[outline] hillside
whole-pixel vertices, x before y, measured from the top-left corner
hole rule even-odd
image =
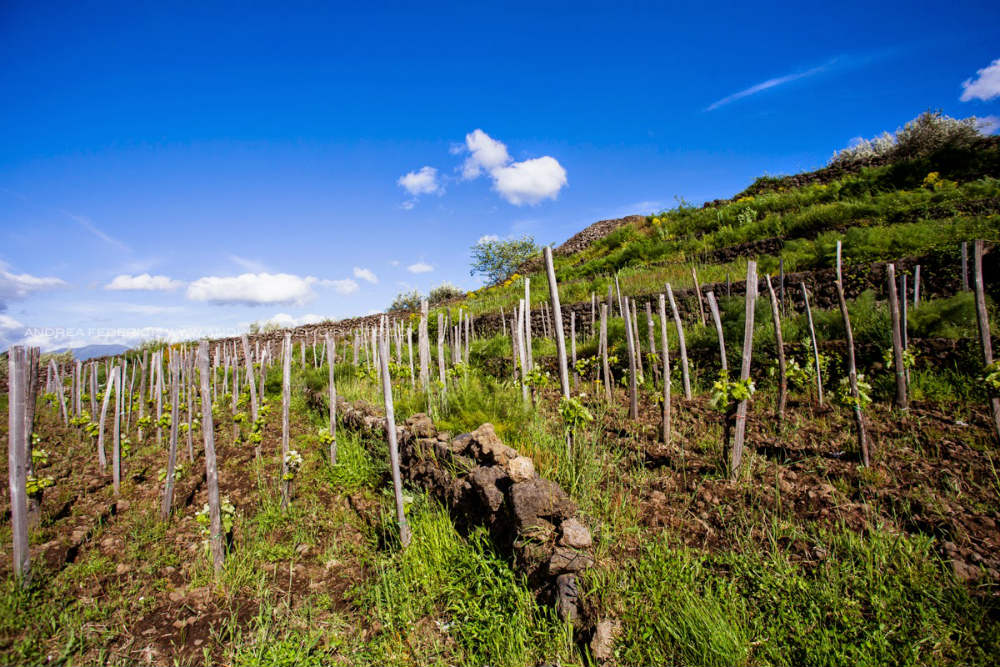
[[[975,240],[985,241],[981,273],[994,347],[1000,310],[1000,141],[984,139],[758,181],[730,199],[593,224],[553,252],[573,402],[561,398],[557,337],[544,262],[533,259],[510,279],[428,312],[427,385],[420,380],[419,313],[389,312],[385,384],[373,348],[381,315],[248,336],[249,361],[239,339],[211,341],[213,402],[201,410],[193,345],[150,345],[124,355],[133,374],[122,409],[121,484],[96,460],[99,396],[80,395],[82,416],[75,418],[67,367],[57,388],[39,368],[37,476],[51,478],[31,540],[32,582],[22,589],[13,577],[10,497],[0,529],[0,655],[9,663],[429,664],[859,664],[993,665],[1000,655],[1000,449],[990,401],[998,391],[984,364],[974,290]],[[215,574],[198,511],[210,500],[202,422],[212,415],[220,494],[230,505],[225,564]],[[413,538],[407,546],[399,525],[383,409],[386,389],[392,392],[402,491],[398,501]],[[289,334],[289,446],[303,458],[290,469],[282,460],[282,341]],[[145,379],[158,351],[183,366],[173,411],[168,373],[158,394]],[[531,362],[522,361],[513,329],[529,278]],[[171,518],[160,518],[169,461],[171,413],[176,416],[177,460]],[[894,355],[889,265],[902,303],[903,357]],[[661,322],[658,301],[669,285],[678,310]],[[836,289],[838,247],[850,339]],[[846,385],[852,353],[860,375],[857,396]],[[608,308],[606,349],[600,346],[600,307]],[[746,327],[749,270],[760,278],[749,283],[754,326]],[[786,361],[787,395],[781,398],[779,349]],[[336,450],[330,450],[331,399],[336,407]],[[622,316],[627,297],[637,315],[632,329]],[[111,452],[113,405],[102,444]],[[670,362],[669,383],[662,370],[665,338]],[[105,365],[95,364],[96,383],[105,387]],[[732,454],[745,424],[742,460]],[[664,424],[664,391],[670,389],[669,423]],[[258,389],[266,409],[252,419]],[[681,330],[689,373],[680,367]],[[737,380],[746,357],[748,381]],[[59,395],[70,400],[64,420]]]

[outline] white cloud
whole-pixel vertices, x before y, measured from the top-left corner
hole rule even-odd
[[[190,284],[187,290],[187,298],[196,301],[202,301],[218,304],[241,304],[248,305],[271,304],[303,304],[314,296],[311,287],[318,280],[310,276],[304,277],[288,274],[246,273],[238,276],[228,277],[203,277]]]
[[[412,199],[404,201],[400,204],[400,208],[404,210],[412,210],[416,206],[417,200]]]
[[[711,111],[735,101],[793,81],[809,77],[827,70],[836,62],[836,58],[825,64],[802,72],[794,73],[770,79],[750,87],[727,96],[713,103],[706,108],[706,111]]]
[[[536,204],[545,199],[555,199],[559,191],[567,184],[566,171],[554,158],[547,156],[516,162],[508,166],[496,169],[491,172],[494,179],[494,189],[513,205]]]
[[[141,290],[156,291],[171,290],[180,287],[183,283],[162,275],[153,276],[147,273],[133,276],[123,274],[115,277],[109,284],[105,285],[104,289],[109,290]]]
[[[319,284],[325,287],[330,287],[340,294],[345,295],[359,291],[359,286],[357,282],[351,279],[342,279],[340,280],[322,280]]]
[[[370,269],[358,267],[354,267],[353,272],[354,277],[360,279],[364,280],[373,284],[378,284],[378,277]]]
[[[5,310],[8,300],[22,299],[34,292],[68,287],[67,283],[59,278],[51,277],[39,277],[28,274],[14,274],[7,270],[7,265],[0,261],[0,311]]]
[[[433,271],[434,267],[431,265],[421,261],[408,266],[407,269],[410,273],[417,274],[427,273]]]
[[[12,317],[6,315],[0,314],[0,329],[6,330],[15,329],[23,327],[23,325]]]
[[[492,138],[480,129],[477,129],[466,135],[466,149],[471,153],[463,165],[463,178],[468,180],[478,177],[484,169],[489,172],[506,164],[511,161],[506,145],[499,141]]]
[[[977,70],[977,77],[966,79],[962,84],[963,91],[960,100],[966,102],[976,99],[988,101],[1000,96],[1000,57],[984,68]]]
[[[476,243],[494,242],[499,240],[499,236],[495,234],[489,234],[481,236]]]
[[[462,166],[463,179],[470,180],[476,178],[485,171],[493,179],[493,189],[513,205],[536,204],[545,199],[555,199],[562,188],[567,185],[566,171],[554,157],[546,156],[517,162],[512,160],[505,144],[492,138],[479,128],[466,135],[466,148],[470,154]]]
[[[1000,116],[994,115],[990,115],[977,118],[977,127],[982,134],[989,135],[996,133],[999,128],[1000,130]]]
[[[398,179],[397,183],[413,196],[424,194],[432,194],[444,192],[437,180],[437,169],[429,166],[425,166],[415,172],[411,171]]]

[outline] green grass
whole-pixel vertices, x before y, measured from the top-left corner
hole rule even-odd
[[[818,531],[812,538],[828,552],[823,562],[809,565],[794,562],[780,549],[762,549],[748,543],[712,556],[672,546],[664,537],[649,540],[638,559],[628,562],[624,571],[598,571],[591,577],[592,592],[622,612],[623,634],[617,647],[622,664],[774,665],[993,664],[1000,649],[1000,626],[996,621],[997,603],[975,598],[955,580],[933,552],[930,538],[894,535],[877,529],[868,534]]]

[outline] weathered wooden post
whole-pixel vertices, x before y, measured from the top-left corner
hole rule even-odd
[[[409,371],[411,383],[411,388],[415,388],[415,378],[413,354],[412,343],[412,324],[408,322],[406,331]]]
[[[112,462],[113,482],[114,493],[116,497],[120,495],[121,473],[121,410],[123,394],[122,387],[123,372],[121,366],[116,366],[113,370],[115,377],[115,405],[113,429],[113,458]]]
[[[443,396],[447,391],[447,378],[445,368],[444,348],[445,332],[443,313],[438,312],[437,341],[437,360],[439,375],[439,380],[441,384],[441,392]]]
[[[969,291],[968,264],[968,243],[964,240],[961,244],[961,269],[962,291]]]
[[[740,381],[744,383],[748,382],[752,355],[754,320],[757,289],[756,261],[748,261],[747,266],[746,290],[745,327],[741,366]],[[738,402],[736,413],[736,428],[731,460],[731,478],[735,480],[738,476],[743,457],[748,399],[744,399]]]
[[[99,425],[97,445],[98,462],[102,469],[106,469],[107,463],[104,442],[105,424],[108,406],[110,401],[112,392],[114,388],[115,378],[114,374],[108,374],[106,378],[104,398],[102,402],[102,407],[98,425]]]
[[[993,364],[993,355],[989,321],[985,298],[982,259],[984,247],[984,240],[975,240],[973,254],[973,271],[977,320],[984,362],[984,367]],[[1000,397],[991,396],[989,400],[994,427],[998,439],[1000,439]]]
[[[576,347],[576,312],[571,310],[570,335],[570,360],[572,369],[573,389],[574,393],[579,390],[579,375],[576,366],[577,362]]]
[[[429,345],[428,322],[428,312],[429,306],[428,301],[425,299],[421,301],[421,316],[418,328],[419,379],[425,393],[429,395],[430,386],[429,381]]]
[[[404,549],[409,545],[411,538],[410,531],[406,517],[403,499],[397,436],[397,429],[394,419],[394,409],[391,379],[388,368],[388,354],[386,338],[383,336],[380,341],[380,359],[382,367],[382,380],[385,414],[386,431],[389,448],[392,479],[398,526],[400,535],[400,543]]]
[[[282,447],[281,472],[282,508],[287,508],[289,503],[290,487],[287,477],[288,469],[287,456],[289,449],[290,424],[289,420],[290,400],[291,365],[293,350],[290,332],[286,333],[284,338],[283,351],[282,414]]]
[[[629,358],[629,387],[630,409],[630,419],[638,419],[637,376],[637,372],[635,342],[630,322],[631,318],[630,311],[629,298],[625,297],[623,302],[626,336]]]
[[[723,330],[718,305],[713,291],[709,291],[706,296],[716,330],[720,351],[721,370],[724,376],[728,374],[728,365]]]
[[[841,242],[837,241],[836,253],[837,259],[836,271],[837,279],[835,283],[841,312],[844,323],[848,350],[848,376],[853,406],[853,411],[858,432],[859,449],[862,456],[862,463],[866,466],[870,466],[870,457],[863,416],[860,401],[860,394],[858,385],[853,334],[842,281],[841,260]]]
[[[524,336],[523,338],[529,372],[534,368],[533,359],[532,336],[531,308],[530,297],[530,278],[524,277],[524,293],[525,293],[523,310],[524,320]]]
[[[655,346],[654,327],[652,312],[651,301],[647,300],[645,303],[649,352],[649,361],[654,377],[654,384],[659,381],[660,371],[657,361],[657,351]]]
[[[164,489],[160,514],[161,520],[165,521],[171,516],[174,486],[174,478],[177,454],[177,436],[179,416],[179,380],[178,376],[179,366],[176,360],[172,357],[170,361],[171,421],[169,440],[169,450]]]
[[[336,426],[336,411],[337,395],[335,381],[335,338],[328,330],[325,334],[325,349],[328,350],[327,356],[328,360],[329,407],[330,433],[331,439],[329,451],[330,466],[336,465],[337,459]],[[412,362],[411,364],[411,382],[412,380]]]
[[[919,264],[915,266],[914,275],[913,300],[913,307],[918,309],[920,302],[920,266]]]
[[[613,380],[609,366],[607,322],[610,308],[607,304],[601,304],[600,321],[600,331],[599,346],[601,350],[602,361],[603,382],[606,400],[609,404],[612,400],[612,388]]]
[[[786,313],[785,284],[784,257],[779,258],[779,286],[780,310],[782,316]]]
[[[256,387],[256,381],[252,358],[250,352],[249,342],[246,333],[241,336],[242,346],[244,357],[247,380],[250,389],[251,409],[251,422],[256,421],[258,414],[258,399]],[[315,347],[314,349],[314,361],[315,359]]]
[[[659,310],[662,356],[663,394],[662,421],[662,436],[665,445],[669,445],[671,440],[671,385],[672,381],[670,369],[665,301],[665,295],[659,294]]]
[[[891,335],[894,371],[896,382],[896,392],[895,401],[896,407],[902,410],[908,409],[908,403],[901,329],[899,303],[896,287],[895,268],[894,264],[890,263],[886,265],[889,305],[891,324]]]
[[[207,341],[200,341],[198,351],[198,360],[202,403],[202,430],[204,437],[207,490],[208,492],[210,544],[216,576],[222,571],[224,558],[223,537],[216,455],[214,443],[214,428],[212,412],[212,396],[209,381],[209,351]]]
[[[808,292],[804,281],[800,283],[803,296],[813,354],[814,364],[816,379],[818,403],[821,407],[823,404],[823,397],[822,376],[819,357],[817,340],[808,296]]]
[[[666,283],[666,289],[667,295],[672,311],[676,329],[677,329],[680,354],[682,369],[682,376],[685,399],[691,400],[691,387],[688,366],[688,362],[683,325],[676,304],[670,284]]]
[[[553,331],[556,341],[561,386],[563,398],[570,399],[570,389],[565,342],[562,324],[562,315],[557,283],[555,274],[551,246],[545,246],[544,255],[549,286],[551,305],[552,305]]]
[[[697,297],[699,312],[700,323],[705,327],[706,319],[704,309],[703,299],[699,282],[697,276],[696,269],[692,265],[691,271],[694,287]]]
[[[521,368],[521,379],[522,401],[527,402],[529,396],[528,392],[527,377],[528,372],[527,359],[523,338],[524,330],[524,303],[522,298],[519,302],[516,312],[515,328],[512,332],[518,353],[518,357]]]
[[[768,274],[765,278],[769,293],[778,359],[779,383],[779,393],[776,414],[778,421],[779,429],[783,421],[787,398],[787,386],[786,363],[781,322],[781,313],[775,292]]]
[[[13,549],[13,569],[18,582],[22,587],[26,587],[30,580],[30,559],[28,529],[27,478],[26,450],[24,446],[25,438],[25,398],[27,381],[25,349],[20,346],[11,346],[8,356],[8,462],[11,522]]]

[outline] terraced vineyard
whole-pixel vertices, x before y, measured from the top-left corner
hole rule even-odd
[[[11,352],[3,403],[16,501],[5,495],[0,536],[0,650],[6,663],[225,664],[995,664],[1000,653],[1000,475],[997,471],[1000,375],[983,351],[996,344],[1000,290],[1000,141],[986,138],[895,159],[842,164],[789,178],[763,178],[731,199],[598,224],[500,283],[440,306],[194,344],[154,345],[83,365]],[[26,436],[23,397],[38,407]],[[14,553],[20,531],[28,537],[27,551]]]

